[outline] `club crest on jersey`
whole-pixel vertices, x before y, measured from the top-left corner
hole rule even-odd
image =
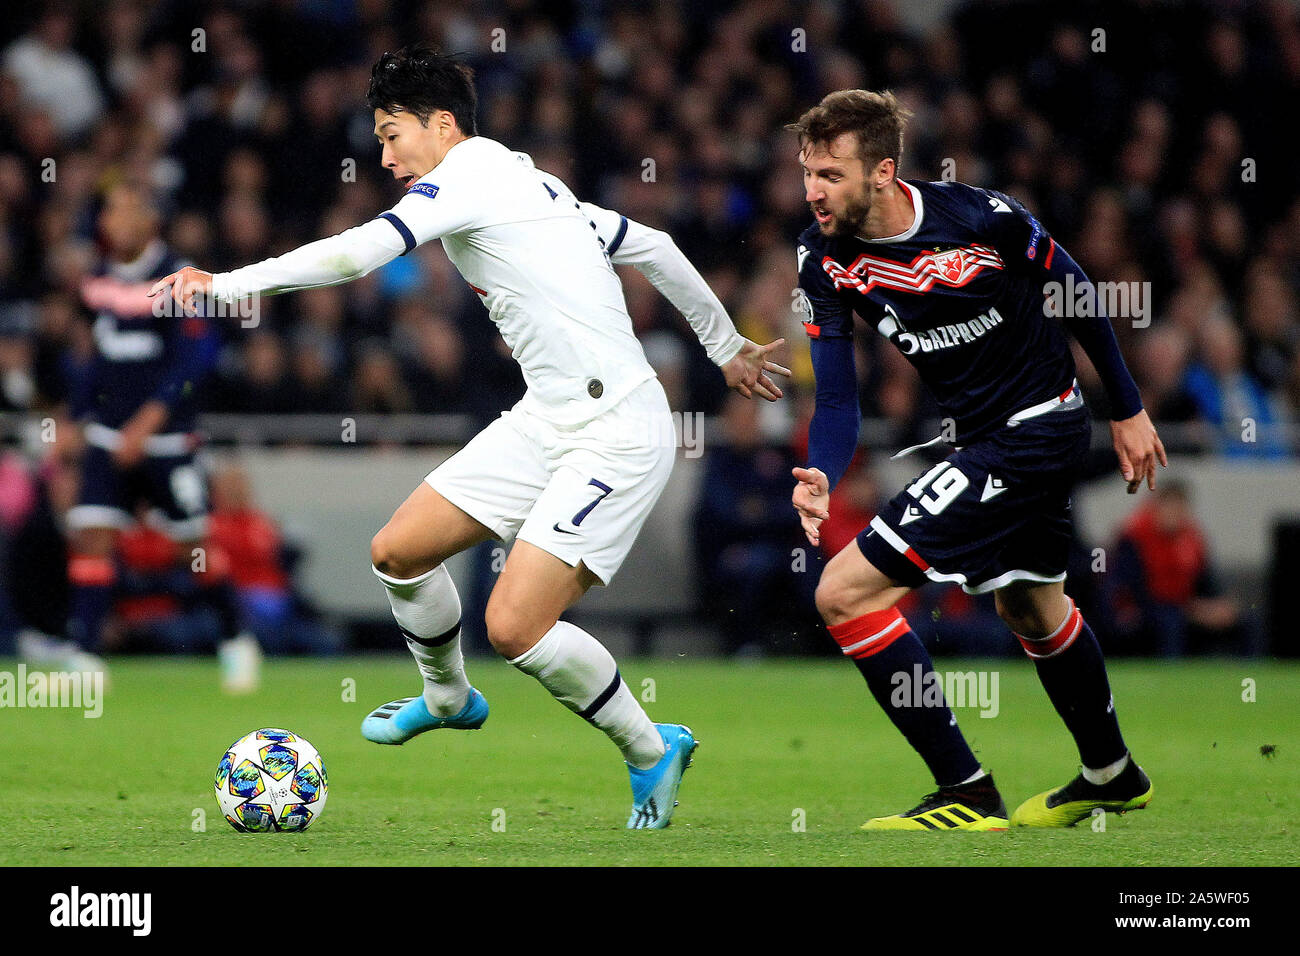
[[[934,264],[940,275],[948,284],[956,284],[963,273],[963,256],[961,248],[940,253],[936,252],[934,256]]]

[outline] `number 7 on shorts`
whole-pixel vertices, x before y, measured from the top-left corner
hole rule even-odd
[[[590,512],[614,490],[610,487],[597,479],[593,478],[588,482],[588,486],[594,486],[601,490],[601,494],[594,500],[575,515],[572,520],[572,525],[575,527],[580,526],[581,523]]]

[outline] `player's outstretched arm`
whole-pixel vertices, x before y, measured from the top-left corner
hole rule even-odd
[[[596,223],[613,263],[634,266],[677,308],[691,326],[712,361],[720,367],[728,386],[749,399],[756,394],[770,401],[782,398],[783,392],[770,375],[790,376],[790,370],[771,360],[772,352],[784,344],[784,338],[762,346],[740,335],[720,301],[697,270],[668,234],[589,203],[583,203],[580,208]]]
[[[404,253],[409,245],[390,223],[381,218],[373,220],[334,236],[312,242],[283,255],[225,273],[212,274],[193,267],[186,267],[158,281],[148,292],[151,297],[167,291],[186,314],[196,314],[195,296],[207,294],[220,301],[231,302],[252,295],[270,295],[310,288],[341,284],[361,277]]]

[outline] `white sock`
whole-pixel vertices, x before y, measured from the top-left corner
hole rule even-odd
[[[1131,757],[1127,753],[1115,762],[1105,767],[1097,769],[1081,767],[1082,774],[1087,781],[1096,785],[1103,785],[1110,782],[1122,773]]]
[[[464,708],[468,700],[470,685],[466,676],[460,645],[460,625],[461,607],[455,585],[443,564],[420,576],[406,580],[395,578],[373,569],[376,575],[385,585],[393,614],[424,681],[423,698],[433,716],[451,716]]]
[[[595,638],[571,623],[560,621],[555,624],[534,647],[510,662],[522,671],[536,678],[557,700],[607,734],[619,748],[627,762],[638,769],[646,769],[657,763],[664,754],[663,740],[656,728],[622,679],[612,656]]]
[[[964,785],[972,783],[987,776],[987,772],[982,768],[980,768],[968,778],[962,781],[959,785]]]

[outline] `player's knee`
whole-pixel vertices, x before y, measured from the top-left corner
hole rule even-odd
[[[391,549],[387,525],[373,536],[370,545],[370,553],[372,565],[380,571],[389,574],[393,555]]]
[[[537,643],[549,626],[544,626],[529,616],[500,602],[490,600],[485,613],[485,625],[489,641],[496,652],[509,661],[521,656]]]
[[[820,616],[828,623],[833,623],[832,619],[838,617],[842,602],[840,598],[840,589],[824,575],[815,590],[814,601]]]
[[[843,623],[871,611],[885,609],[888,605],[882,602],[880,593],[869,587],[857,586],[836,576],[824,575],[815,592],[815,603],[824,622],[828,625]]]
[[[1059,621],[1049,621],[1044,614],[1040,605],[1028,596],[1017,592],[997,591],[995,595],[995,605],[998,615],[1011,630],[1017,634],[1030,638],[1046,636],[1056,627]]]
[[[388,523],[372,539],[370,548],[372,565],[379,571],[392,577],[403,579],[417,576],[421,571],[409,557],[404,554],[398,543],[397,536],[392,530],[392,526]]]

